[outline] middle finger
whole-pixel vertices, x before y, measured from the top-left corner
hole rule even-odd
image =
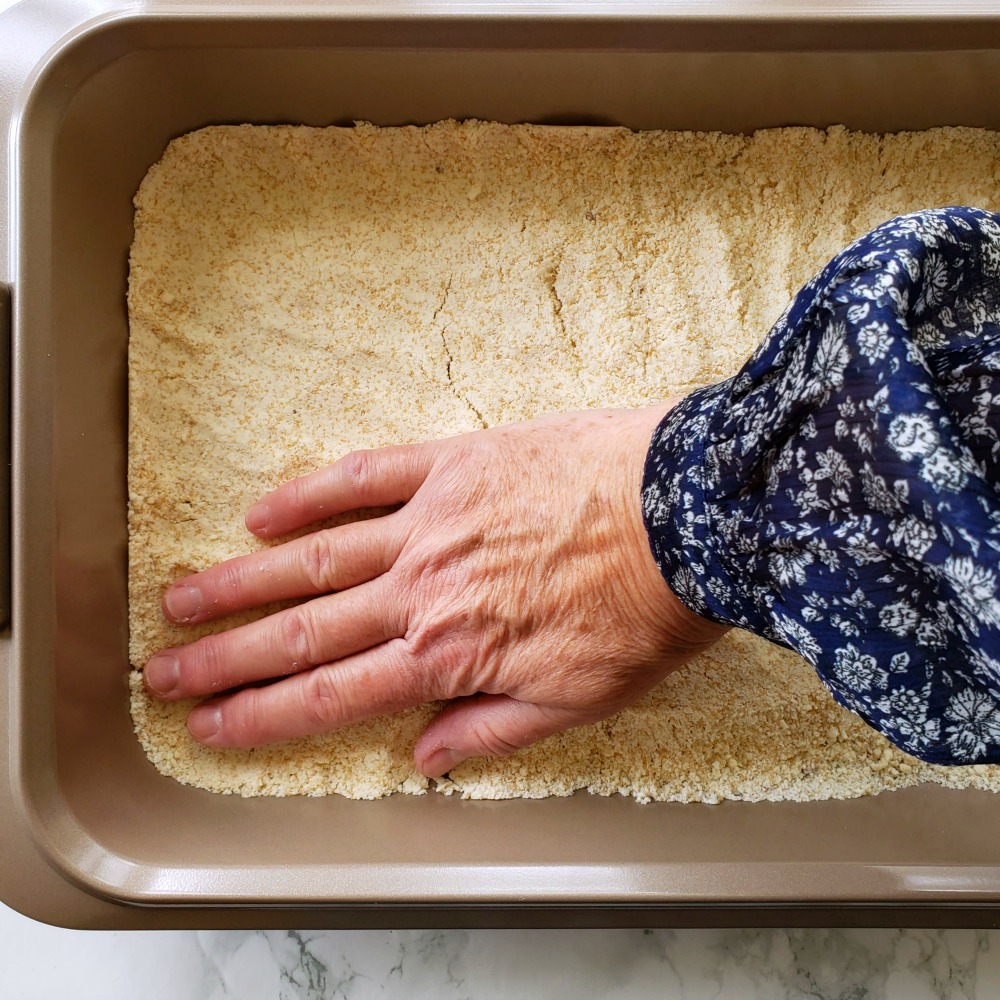
[[[254,682],[296,673],[364,650],[404,634],[403,602],[393,598],[394,588],[388,575],[372,581],[337,594],[320,597],[264,619],[155,654],[145,666],[145,684],[155,695],[168,700],[205,696]]]
[[[314,532],[284,544],[227,560],[197,574],[176,581],[163,596],[163,609],[168,619],[181,624],[193,624],[212,620],[234,612],[277,601],[343,590],[373,579],[391,568],[405,542],[400,519],[391,514]]]

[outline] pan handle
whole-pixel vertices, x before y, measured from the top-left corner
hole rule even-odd
[[[11,506],[11,409],[10,364],[12,317],[12,301],[10,287],[0,282],[0,629],[7,628],[10,618],[11,572],[10,561]]]

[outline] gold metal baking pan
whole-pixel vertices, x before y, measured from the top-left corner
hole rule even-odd
[[[27,0],[0,17],[0,231],[0,326],[11,331],[11,625],[0,637],[4,766],[0,786],[0,896],[35,918],[76,926],[105,927],[793,924],[994,924],[1000,908],[1000,796],[927,787],[856,801],[800,804],[647,805],[583,795],[545,801],[466,802],[434,795],[359,803],[338,798],[241,800],[183,787],[153,771],[132,734],[126,685],[126,272],[134,190],[172,137],[210,123],[424,123],[448,117],[736,131],[793,124],[889,131],[957,124],[1000,128],[1000,14],[992,3],[575,3],[133,4],[118,10],[110,0]]]

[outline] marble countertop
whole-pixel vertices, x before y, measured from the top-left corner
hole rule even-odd
[[[668,997],[674,1000],[921,1000],[1000,997],[1000,930],[714,930],[216,931],[96,932],[68,930],[42,925],[0,904],[0,999],[5,1000],[47,1000],[60,995],[82,1000],[361,1000],[390,997],[443,1000],[504,998]],[[0,12],[15,1],[0,0]]]
[[[60,995],[80,1000],[363,1000],[398,996],[413,1000],[481,1000],[661,997],[677,1000],[924,1000],[1000,997],[1000,931],[960,930],[592,930],[121,932],[72,931],[45,926],[0,906],[0,996],[5,1000],[47,1000]]]

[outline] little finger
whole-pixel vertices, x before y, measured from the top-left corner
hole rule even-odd
[[[438,694],[433,668],[414,654],[404,639],[395,639],[357,655],[285,679],[266,687],[247,689],[203,703],[190,713],[188,727],[193,736],[206,745],[224,747],[252,747],[328,731],[369,717],[390,713],[435,700]]]

